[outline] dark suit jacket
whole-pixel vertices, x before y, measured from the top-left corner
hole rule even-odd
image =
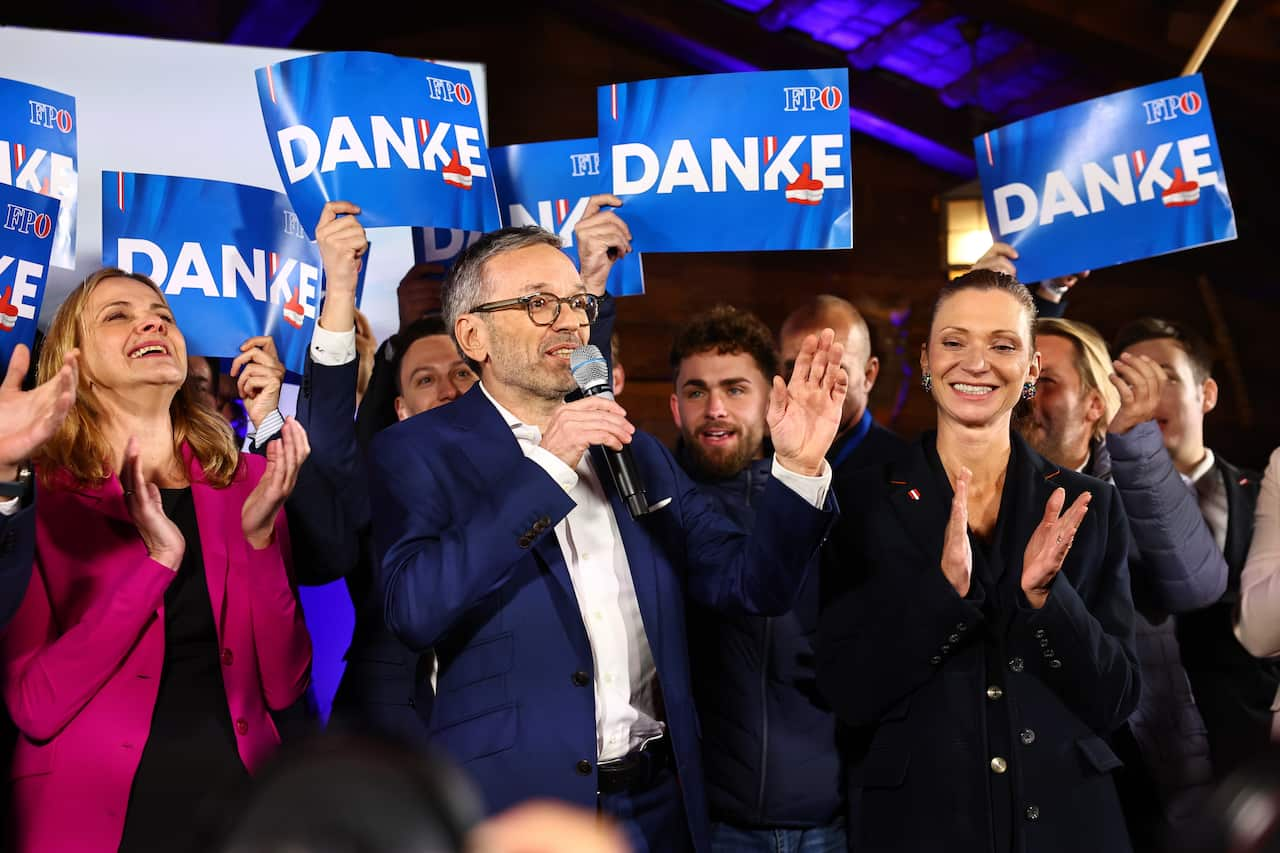
[[[390,340],[379,349],[371,383],[354,421],[357,360],[338,366],[317,365],[308,358],[298,402],[298,420],[309,433],[312,453],[286,506],[292,530],[296,525],[309,555],[300,583],[321,584],[344,577],[355,611],[355,622],[343,677],[334,698],[331,726],[352,730],[372,730],[424,748],[434,696],[430,679],[433,655],[408,648],[387,628],[382,599],[375,588],[375,567],[365,455],[369,441],[380,430],[396,422],[393,403],[397,393],[392,361],[386,356]],[[614,299],[604,299],[590,340],[606,352],[617,312]]]
[[[1178,616],[1177,635],[1183,661],[1207,729],[1215,778],[1223,777],[1270,746],[1272,717],[1271,708],[1280,680],[1280,664],[1254,658],[1239,643],[1234,634],[1235,613],[1240,598],[1240,579],[1253,534],[1254,515],[1261,478],[1256,472],[1239,469],[1215,454],[1215,467],[1207,476],[1222,476],[1228,499],[1228,524],[1224,550],[1228,568],[1227,590],[1219,602],[1207,608]]]
[[[296,560],[300,583],[317,585],[344,578],[355,610],[355,624],[342,679],[334,699],[330,724],[336,728],[377,732],[423,748],[432,699],[429,664],[422,666],[423,656],[406,648],[385,627],[380,600],[372,593],[374,574],[367,476],[354,421],[357,361],[337,366],[317,365],[308,358],[299,395],[297,418],[307,432],[313,450],[286,505],[292,539],[301,542],[310,558]]]
[[[27,500],[14,516],[0,515],[0,630],[5,626],[21,604],[30,579],[34,557],[35,527],[35,514],[33,500]]]
[[[371,453],[374,528],[389,627],[412,649],[434,647],[439,661],[438,691],[431,721],[431,740],[468,770],[494,811],[534,797],[552,797],[594,809],[597,803],[595,702],[591,686],[592,654],[568,570],[553,529],[574,507],[567,493],[538,464],[524,456],[509,426],[478,385],[460,399],[386,429],[375,438]],[[707,849],[708,824],[688,660],[684,595],[711,606],[777,614],[788,610],[833,516],[834,500],[821,512],[776,481],[769,484],[757,510],[757,526],[749,538],[711,507],[661,444],[639,431],[630,446],[652,502],[671,497],[671,504],[640,522],[630,518],[600,457],[594,460],[617,521],[655,664],[692,837],[702,851]]]
[[[953,493],[928,433],[900,461],[865,472],[861,484],[842,493],[848,501],[823,556],[818,683],[848,729],[850,848],[861,851],[1063,851],[1126,851],[1130,847],[1110,772],[1120,765],[1103,737],[1124,723],[1138,700],[1138,672],[1133,643],[1133,614],[1126,563],[1128,524],[1112,486],[1051,465],[1015,435],[997,528],[990,547],[973,539],[974,575],[969,594],[962,600],[938,567]],[[1069,502],[1086,489],[1094,499],[1043,608],[1032,609],[1020,591],[1023,552],[1054,488],[1064,486]]]

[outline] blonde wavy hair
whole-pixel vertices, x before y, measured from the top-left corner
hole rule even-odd
[[[1111,358],[1104,340],[1094,327],[1086,323],[1059,318],[1041,318],[1036,325],[1036,336],[1056,336],[1072,342],[1075,353],[1074,366],[1081,380],[1081,387],[1085,394],[1097,391],[1103,403],[1104,415],[1094,424],[1093,436],[1095,440],[1104,438],[1108,427],[1121,405],[1119,392],[1109,379],[1112,369]]]
[[[80,485],[99,485],[112,476],[116,448],[112,448],[103,429],[105,413],[86,371],[81,370],[76,402],[58,430],[36,455],[42,483],[51,486],[59,471],[64,472]],[[176,393],[170,405],[175,453],[181,460],[183,443],[189,444],[209,484],[217,488],[226,487],[232,482],[239,466],[239,454],[231,428],[219,414],[195,401],[183,385]],[[68,352],[79,346],[83,351],[88,331],[85,315],[90,296],[99,284],[110,278],[126,278],[149,286],[167,306],[162,290],[148,277],[116,268],[103,268],[90,275],[68,295],[53,318],[39,356],[38,377],[40,382],[46,382],[59,371]]]

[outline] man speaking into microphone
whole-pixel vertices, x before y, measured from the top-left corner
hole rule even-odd
[[[445,323],[481,381],[459,400],[384,430],[372,444],[373,516],[388,626],[412,648],[434,647],[440,666],[429,737],[474,777],[492,811],[532,798],[551,797],[598,809],[618,819],[638,853],[708,849],[708,826],[686,643],[685,595],[715,608],[737,608],[760,614],[786,613],[835,515],[825,454],[838,427],[847,380],[830,330],[805,342],[789,385],[774,377],[768,419],[775,450],[774,478],[758,507],[750,537],[711,508],[656,439],[633,428],[619,404],[599,395],[564,401],[577,386],[569,368],[571,351],[585,344],[600,307],[553,234],[531,226],[486,233],[458,258],[443,288]],[[634,519],[621,500],[602,450],[628,447],[652,511]]]

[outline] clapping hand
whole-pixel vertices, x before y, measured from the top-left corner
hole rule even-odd
[[[956,478],[952,507],[944,538],[941,567],[945,577],[962,598],[968,595],[972,578],[973,560],[968,531],[967,488],[972,475],[970,469],[962,466]]]
[[[1047,599],[1050,585],[1060,570],[1073,542],[1075,534],[1083,520],[1092,497],[1090,492],[1082,492],[1066,512],[1062,512],[1066,497],[1065,489],[1057,488],[1047,502],[1043,518],[1033,533],[1024,553],[1021,586],[1023,593],[1033,608],[1040,609]]]
[[[159,490],[155,483],[146,480],[143,473],[139,449],[139,443],[136,437],[130,437],[126,446],[123,465],[119,476],[127,509],[151,558],[176,572],[181,564],[185,551],[185,538],[175,523],[165,514]]]
[[[31,391],[24,392],[21,387],[29,365],[30,353],[25,344],[18,344],[13,351],[0,391],[0,480],[13,480],[17,475],[17,468],[55,433],[74,404],[78,385],[78,349],[74,349],[66,355],[63,366],[55,376]]]
[[[839,429],[843,402],[848,389],[848,377],[841,365],[844,346],[835,342],[833,329],[824,329],[820,338],[810,334],[803,342],[789,382],[784,383],[781,377],[774,376],[767,418],[777,461],[790,471],[807,476],[817,476],[822,472],[825,455]]]
[[[310,452],[306,433],[293,417],[288,417],[281,431],[281,439],[267,443],[267,465],[256,487],[246,499],[242,509],[242,531],[250,544],[256,551],[268,547],[273,540],[276,517],[284,503],[295,487],[299,470]]]

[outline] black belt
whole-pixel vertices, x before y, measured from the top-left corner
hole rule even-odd
[[[666,734],[648,741],[638,749],[620,758],[599,764],[597,769],[598,791],[601,795],[641,790],[651,787],[657,780],[662,771],[673,764],[670,738]]]

